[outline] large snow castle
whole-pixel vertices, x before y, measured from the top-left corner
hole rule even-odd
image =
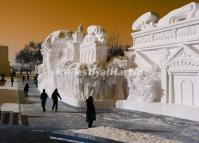
[[[132,27],[134,31],[132,34],[133,42],[133,46],[126,53],[124,58],[115,58],[108,62],[106,61],[107,57],[107,49],[109,48],[107,42],[107,36],[104,30],[101,26],[92,25],[87,28],[87,34],[83,34],[83,28],[81,24],[75,32],[63,30],[53,32],[46,38],[42,45],[43,63],[38,67],[39,75],[39,87],[41,91],[44,87],[50,94],[57,87],[65,102],[74,106],[84,106],[85,101],[88,96],[93,96],[96,102],[97,106],[109,108],[114,106],[117,108],[129,109],[172,116],[199,121],[199,116],[194,116],[199,114],[199,4],[193,2],[170,12],[161,19],[158,14],[151,12],[147,12],[142,15],[134,22]],[[66,71],[70,71],[85,70],[89,71],[102,70],[107,70],[108,68],[128,70],[130,74],[115,76],[102,76],[97,74],[84,76],[77,74],[66,74]]]

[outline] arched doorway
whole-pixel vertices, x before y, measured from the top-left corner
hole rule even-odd
[[[192,105],[194,104],[193,100],[194,102],[193,89],[193,84],[191,80],[187,79],[188,80],[183,80],[181,83],[181,103],[185,105]]]

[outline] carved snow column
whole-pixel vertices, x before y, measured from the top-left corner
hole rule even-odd
[[[76,43],[71,42],[70,44],[69,42],[67,49],[66,47],[65,52],[66,54],[65,53],[67,60],[78,62],[76,61],[80,61],[80,43]]]
[[[84,39],[83,28],[81,24],[80,24],[78,28],[74,33],[72,36],[73,38],[74,39],[68,42],[67,43],[67,48],[65,50],[67,60],[74,61],[76,61],[74,62],[80,61],[80,45],[83,41]]]
[[[169,103],[169,97],[167,96],[169,95],[168,91],[169,93],[168,88],[169,90],[168,84],[169,86],[168,79],[169,77],[168,76],[166,62],[170,53],[169,50],[165,49],[161,49],[157,51],[159,52],[158,53],[160,57],[160,63],[159,63],[161,71],[161,86],[163,91],[163,95],[161,99],[161,103]]]
[[[162,96],[161,101],[161,103],[168,103],[169,102],[168,93],[168,81],[167,83],[168,79],[167,81],[168,77],[167,72],[167,68],[161,68],[161,75],[162,79],[161,77],[162,80],[161,81],[163,93],[164,96]]]
[[[99,26],[89,26],[87,30],[88,34],[86,35],[84,40],[82,44],[80,44],[80,62],[83,63],[91,64],[96,63],[105,63],[107,59],[107,48],[108,50],[106,35],[103,29]]]
[[[168,100],[169,98],[169,103],[174,103],[174,99],[173,86],[174,88],[173,81],[173,77],[172,72],[169,72],[169,96]]]

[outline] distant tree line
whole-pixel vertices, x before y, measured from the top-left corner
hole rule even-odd
[[[29,44],[25,45],[25,47],[16,54],[16,62],[21,64],[23,68],[23,65],[30,66],[28,67],[33,68],[37,65],[42,63],[43,57],[42,57],[40,49],[41,49],[41,43],[31,42],[33,41],[29,42]]]

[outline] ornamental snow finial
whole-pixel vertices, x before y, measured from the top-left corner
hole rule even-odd
[[[76,43],[80,43],[84,40],[83,27],[81,23],[80,24],[77,29],[73,35],[74,42]]]
[[[83,34],[83,30],[84,30],[82,25],[80,21],[80,25],[79,25],[77,30],[78,32],[82,32]]]

